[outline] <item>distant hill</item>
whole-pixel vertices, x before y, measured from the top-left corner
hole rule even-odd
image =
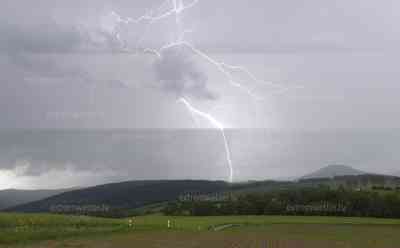
[[[108,184],[67,192],[38,201],[21,205],[7,209],[7,211],[26,212],[46,212],[50,211],[52,207],[59,205],[68,206],[87,206],[94,205],[98,206],[105,205],[113,209],[132,209],[151,204],[173,200],[177,199],[181,195],[190,192],[196,192],[204,194],[209,193],[222,191],[229,188],[231,184],[221,181],[188,180],[174,181],[166,181],[134,181]]]
[[[131,216],[140,212],[157,211],[168,202],[177,200],[179,196],[191,193],[205,194],[228,191],[235,194],[270,192],[281,190],[288,190],[313,187],[320,187],[321,184],[336,188],[340,186],[356,189],[364,188],[369,189],[373,186],[390,186],[395,188],[400,186],[400,178],[381,175],[366,174],[363,172],[344,166],[328,166],[297,181],[252,181],[232,184],[222,181],[190,180],[174,180],[170,181],[166,180],[154,181],[134,181],[108,184],[66,192],[40,200],[12,207],[5,210],[15,212],[29,212],[34,213],[55,211],[56,212],[70,214],[85,214],[112,217],[118,217]],[[107,211],[101,212],[86,211],[87,208],[107,206]],[[70,211],[70,207],[79,209],[76,211]],[[64,212],[64,207],[68,209]]]
[[[8,189],[6,190],[0,190],[0,210],[27,203],[40,200],[71,190],[71,189],[44,190],[24,190]]]
[[[343,165],[329,165],[314,172],[304,176],[301,179],[325,178],[332,178],[338,176],[353,176],[366,174],[368,173],[353,168],[349,166]]]

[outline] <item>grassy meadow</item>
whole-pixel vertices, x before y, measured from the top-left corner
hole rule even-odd
[[[392,219],[357,218],[329,217],[263,216],[188,217],[174,217],[154,215],[123,219],[111,219],[77,216],[50,215],[44,214],[5,214],[0,214],[0,246],[5,247],[168,247],[275,247],[279,248],[316,247],[395,248],[400,247],[400,220]],[[132,219],[132,226],[128,225]],[[171,225],[168,229],[168,220]]]

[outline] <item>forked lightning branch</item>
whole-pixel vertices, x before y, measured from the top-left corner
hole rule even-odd
[[[128,17],[123,17],[114,11],[108,15],[114,19],[116,24],[113,31],[114,38],[124,45],[123,37],[121,34],[121,25],[142,24],[151,27],[151,25],[165,19],[172,18],[176,26],[173,36],[175,37],[173,42],[167,43],[156,49],[150,47],[141,49],[137,52],[148,54],[153,54],[158,59],[162,59],[164,54],[169,50],[181,48],[186,49],[216,68],[226,79],[226,80],[232,87],[236,87],[245,93],[255,101],[264,100],[253,89],[241,83],[239,79],[235,77],[236,73],[240,73],[248,78],[248,83],[268,86],[276,93],[282,93],[289,89],[275,83],[262,81],[246,68],[242,66],[230,65],[215,59],[199,49],[193,44],[186,40],[185,36],[193,30],[186,29],[184,23],[182,14],[186,11],[196,6],[200,0],[194,0],[186,4],[183,0],[165,0],[159,7],[148,10],[144,15],[136,18]],[[191,114],[207,121],[220,131],[223,140],[226,159],[226,162],[229,168],[229,181],[233,183],[234,177],[234,169],[231,157],[231,153],[226,134],[224,125],[210,114],[202,111],[193,105],[188,95],[181,94],[178,98],[178,102],[183,104]],[[140,39],[142,41],[147,33],[146,31]]]

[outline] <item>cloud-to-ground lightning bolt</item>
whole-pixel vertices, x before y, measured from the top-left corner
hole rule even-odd
[[[179,99],[179,102],[182,102],[192,114],[195,114],[207,120],[213,125],[217,128],[218,128],[221,133],[223,139],[225,151],[226,158],[229,168],[230,173],[229,177],[229,181],[232,182],[233,180],[233,166],[231,157],[231,153],[227,139],[225,132],[225,128],[222,123],[221,123],[214,118],[214,117],[207,113],[201,111],[192,106],[188,101],[188,100],[183,97]]]
[[[255,101],[264,100],[259,96],[250,88],[243,85],[236,78],[234,73],[238,72],[248,77],[252,83],[271,87],[277,93],[283,93],[289,89],[273,82],[265,82],[259,79],[245,67],[241,66],[231,65],[218,61],[196,47],[185,39],[185,35],[193,31],[184,28],[182,21],[182,13],[198,4],[200,0],[192,0],[190,3],[184,4],[183,0],[166,0],[157,8],[151,9],[142,16],[135,18],[123,18],[114,11],[110,14],[114,19],[116,23],[114,34],[117,40],[121,42],[121,37],[119,27],[123,25],[144,23],[147,25],[151,25],[163,19],[171,17],[175,17],[176,29],[175,37],[173,42],[163,45],[160,49],[144,48],[141,52],[148,54],[152,54],[161,59],[164,51],[179,47],[188,49],[194,54],[198,56],[208,63],[214,66],[227,80],[227,82],[243,91]],[[230,149],[225,132],[225,128],[221,122],[208,113],[199,110],[192,105],[185,96],[180,96],[179,102],[183,103],[193,117],[195,115],[205,119],[220,131],[224,141],[224,147],[226,155],[226,159],[230,169],[229,179],[232,183],[234,172]],[[145,29],[144,37],[149,29]],[[138,48],[138,44],[136,44],[136,49]],[[139,40],[143,40],[143,37]]]

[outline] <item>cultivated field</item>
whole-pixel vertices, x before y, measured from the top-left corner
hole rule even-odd
[[[203,217],[181,217],[151,216],[137,217],[132,220],[132,226],[129,225],[129,219],[108,219],[73,216],[43,215],[0,214],[0,246],[7,247],[125,247],[174,247],[236,247],[309,248],[317,247],[370,248],[400,248],[400,220],[386,219],[354,218],[322,217],[257,216]],[[168,229],[168,220],[171,225]]]

